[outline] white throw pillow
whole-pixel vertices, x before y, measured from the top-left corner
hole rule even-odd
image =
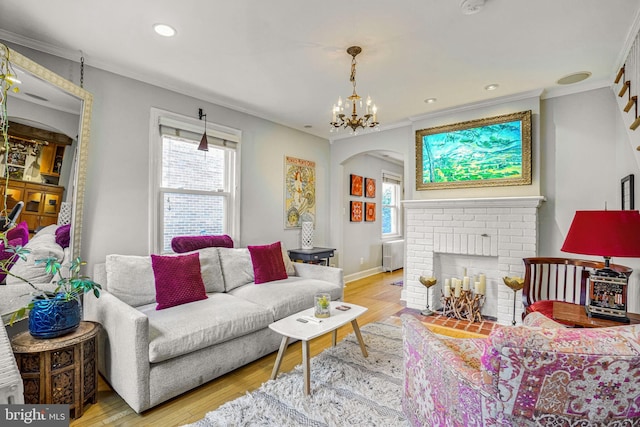
[[[107,279],[107,287],[108,291],[127,304],[134,307],[154,303],[156,302],[155,295],[155,280],[150,256],[141,256],[112,254],[106,256],[106,262],[105,266]]]
[[[10,273],[25,279],[34,284],[43,283],[49,283],[54,278],[52,274],[46,272],[46,267],[45,263],[36,264],[36,260],[42,260],[50,257],[54,257],[61,263],[64,257],[64,249],[55,242],[55,235],[51,234],[45,234],[36,239],[29,241],[26,246],[30,251],[25,260],[20,259],[10,268]],[[7,274],[6,281],[7,286],[12,285],[25,283],[20,279]]]
[[[285,244],[281,242],[281,246],[283,258],[284,263],[287,275],[288,276],[295,276],[295,269],[293,264],[288,254],[288,251],[284,245]]]
[[[254,277],[253,266],[250,254],[247,248],[218,248],[226,292],[228,292],[233,289],[245,285],[254,281]]]

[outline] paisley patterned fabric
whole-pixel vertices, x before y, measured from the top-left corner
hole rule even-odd
[[[525,426],[532,425],[557,426],[640,426],[640,325],[593,329],[572,329],[531,319],[522,326],[497,328],[487,339],[458,339],[439,336],[431,332],[412,316],[403,316],[404,357],[405,379],[403,399],[403,408],[413,426]],[[528,324],[545,324],[545,328]]]

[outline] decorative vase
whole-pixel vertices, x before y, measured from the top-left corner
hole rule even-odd
[[[313,237],[314,231],[313,226],[313,222],[302,222],[301,237],[301,245],[302,249],[313,249]]]
[[[331,298],[330,294],[326,293],[319,293],[314,296],[314,313],[315,317],[322,318],[326,318],[330,317],[330,304]]]
[[[39,339],[53,338],[73,332],[79,325],[81,318],[81,307],[78,300],[74,299],[66,301],[64,294],[58,293],[49,297],[51,298],[37,297],[33,302],[34,306],[29,312],[29,331],[32,336]]]

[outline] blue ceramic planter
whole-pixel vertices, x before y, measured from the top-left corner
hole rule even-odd
[[[81,318],[81,308],[78,300],[64,301],[64,294],[57,294],[49,298],[39,298],[34,301],[34,306],[29,313],[29,329],[30,333],[33,337],[41,339],[58,337],[74,331],[79,325]]]

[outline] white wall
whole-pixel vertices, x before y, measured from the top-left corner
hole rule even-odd
[[[604,209],[617,210],[621,208],[620,179],[629,174],[639,177],[640,170],[635,159],[635,151],[632,146],[615,99],[617,95],[608,87],[576,94],[544,100],[542,104],[542,193],[548,200],[540,207],[540,235],[539,250],[541,255],[603,260],[597,257],[564,253],[560,250],[576,210],[599,210]],[[640,260],[628,258],[615,258],[613,262],[631,267],[636,271],[631,277],[628,289],[629,311],[640,312]],[[635,197],[638,201],[638,190],[636,185]],[[636,210],[640,207],[636,202]]]
[[[398,164],[383,160],[377,157],[365,154],[352,157],[343,163],[343,177],[344,187],[335,190],[343,193],[343,204],[346,208],[347,215],[342,216],[343,235],[344,245],[340,259],[345,276],[367,270],[380,271],[382,263],[382,217],[381,212],[382,174],[383,170],[395,173],[402,176],[404,168]],[[349,185],[350,173],[364,177],[376,179],[376,198],[369,198],[349,195]],[[350,201],[362,201],[364,209],[364,202],[376,203],[376,222],[350,222]],[[363,264],[359,263],[362,258]]]
[[[241,201],[241,241],[236,245],[258,244],[282,240],[289,248],[300,247],[300,230],[284,230],[283,206],[284,200],[284,155],[316,161],[317,199],[315,245],[328,245],[329,215],[329,141],[262,119],[111,73],[85,66],[85,87],[94,97],[82,240],[82,255],[89,265],[103,261],[107,254],[114,253],[143,255],[149,253],[149,123],[151,106],[196,118],[198,108],[203,108],[209,121],[242,130]],[[17,51],[70,80],[78,82],[79,64],[18,46],[12,46]]]

